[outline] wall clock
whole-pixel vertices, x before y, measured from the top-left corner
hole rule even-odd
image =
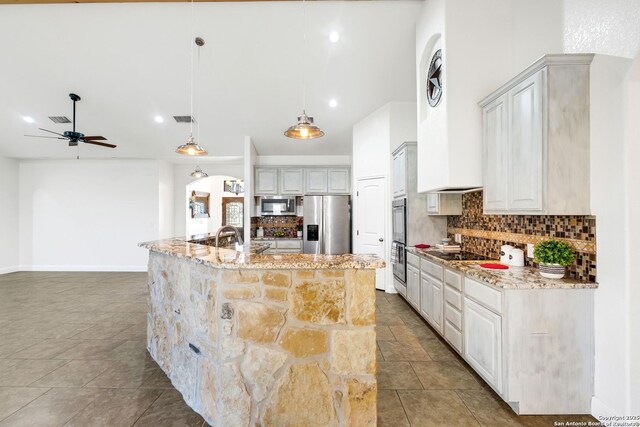
[[[443,91],[442,72],[442,56],[441,51],[439,48],[434,54],[431,60],[427,73],[427,82],[426,89],[428,102],[431,107],[435,107],[440,103]]]

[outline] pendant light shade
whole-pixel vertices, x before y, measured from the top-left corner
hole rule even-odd
[[[208,177],[208,174],[202,170],[199,166],[196,166],[196,169],[189,175],[195,178],[199,178]]]
[[[313,124],[313,117],[307,116],[304,110],[301,116],[298,116],[298,123],[295,125],[288,128],[284,133],[284,135],[290,138],[299,139],[312,139],[321,137],[325,134],[321,129]]]
[[[185,155],[196,156],[203,155],[207,155],[208,153],[204,148],[196,143],[194,137],[190,136],[186,144],[180,145],[175,151],[176,153]]]
[[[303,17],[302,21],[303,31],[302,79],[303,86],[302,101],[303,112],[301,116],[298,116],[298,123],[295,125],[288,128],[284,133],[284,135],[290,138],[302,140],[320,138],[325,134],[321,129],[313,124],[313,117],[307,116],[305,111],[306,105],[306,83],[305,64],[307,48],[306,23],[306,16],[305,1],[303,0],[302,5]]]

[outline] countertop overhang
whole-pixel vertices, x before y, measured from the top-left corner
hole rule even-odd
[[[412,247],[408,247],[407,251],[419,256],[425,257],[429,260],[452,268],[463,272],[467,275],[473,278],[478,279],[494,286],[506,289],[590,289],[597,288],[598,284],[594,282],[586,282],[570,278],[556,279],[549,279],[541,276],[536,268],[530,267],[511,267],[507,270],[494,270],[484,269],[478,264],[489,262],[500,262],[497,260],[475,261],[453,261],[440,259],[429,252],[435,252],[435,249],[419,249]]]
[[[375,255],[359,254],[325,255],[307,254],[266,254],[256,253],[268,248],[268,244],[255,243],[244,245],[242,251],[237,251],[231,248],[217,247],[188,242],[186,236],[155,241],[143,242],[138,245],[151,251],[176,257],[188,259],[201,264],[223,269],[376,269],[385,267],[385,262]]]

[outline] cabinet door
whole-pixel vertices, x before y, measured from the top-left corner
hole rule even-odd
[[[287,195],[303,195],[303,170],[300,168],[282,168],[279,173],[280,179],[280,194]]]
[[[430,293],[431,301],[431,319],[432,323],[436,330],[443,334],[443,285],[440,281],[434,280],[430,280],[431,286],[431,295]]]
[[[420,307],[419,311],[425,319],[430,320],[432,315],[432,291],[431,278],[423,273],[420,278],[421,297],[420,300]]]
[[[332,168],[328,170],[328,194],[346,194],[350,193],[351,189],[350,180],[350,168]]]
[[[513,211],[541,211],[543,207],[543,162],[542,95],[542,77],[545,70],[541,71],[528,78],[508,92],[509,119],[508,158],[508,210]]]
[[[407,160],[406,155],[407,151],[406,148],[398,152],[393,156],[393,197],[401,197],[406,195],[406,190],[407,170],[406,172]]]
[[[278,168],[255,168],[255,195],[278,195]]]
[[[508,170],[507,165],[508,151],[507,140],[508,136],[507,129],[508,122],[507,115],[507,95],[505,94],[488,105],[483,110],[483,167],[484,193],[484,211],[504,211],[508,210],[507,201]]]
[[[420,302],[420,281],[419,277],[420,275],[419,270],[411,266],[407,266],[407,299],[414,307],[418,307]]]
[[[427,196],[427,213],[430,214],[438,215],[439,213],[439,204],[440,194],[436,193],[428,193]]]
[[[322,194],[327,193],[328,187],[328,173],[327,169],[319,169],[305,169],[305,194]]]
[[[501,317],[471,300],[465,297],[464,308],[464,358],[482,377],[500,393],[502,392],[502,332]]]

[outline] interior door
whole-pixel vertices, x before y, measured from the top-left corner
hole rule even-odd
[[[390,260],[387,255],[386,228],[386,218],[390,209],[386,192],[386,177],[362,179],[357,181],[357,189],[354,204],[354,227],[356,231],[354,253],[363,254],[374,254],[385,260],[386,264],[390,266]],[[387,269],[377,269],[376,280],[376,289],[386,289]]]

